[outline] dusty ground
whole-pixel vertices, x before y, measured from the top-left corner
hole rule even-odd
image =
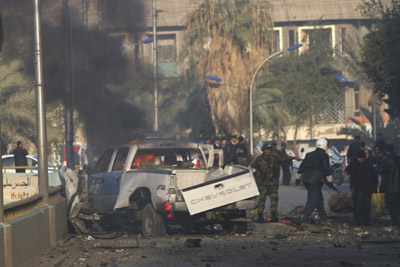
[[[297,228],[284,223],[275,224],[269,223],[249,223],[249,231],[245,234],[229,234],[222,232],[218,226],[204,230],[200,233],[188,233],[179,228],[173,229],[169,235],[156,238],[143,238],[140,234],[125,230],[106,233],[86,235],[69,235],[53,249],[48,250],[37,258],[26,264],[26,266],[400,266],[400,228],[387,226],[389,222],[387,217],[373,220],[371,226],[365,227],[353,226],[349,220],[351,214],[343,214],[339,216],[331,216],[331,223],[327,226],[305,225]],[[285,215],[281,214],[281,219],[288,219]]]

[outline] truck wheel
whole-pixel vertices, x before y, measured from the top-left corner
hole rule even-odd
[[[341,166],[339,165],[334,165],[332,168],[332,177],[333,183],[337,185],[341,185],[343,183],[344,179],[344,177],[342,175],[343,171]]]
[[[166,221],[162,216],[162,215],[156,212],[151,203],[147,203],[144,207],[142,211],[141,228],[141,229],[143,236],[148,237],[161,236],[166,234],[167,232]]]

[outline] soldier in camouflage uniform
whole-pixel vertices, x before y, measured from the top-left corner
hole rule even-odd
[[[263,154],[259,156],[251,163],[251,167],[255,169],[255,179],[260,193],[259,200],[257,207],[258,213],[258,222],[264,222],[263,213],[265,207],[266,197],[269,196],[270,198],[270,202],[271,222],[278,222],[279,220],[277,216],[278,198],[278,187],[276,177],[276,171],[277,167],[283,162],[290,161],[295,158],[289,156],[275,155],[272,154],[272,148],[270,144],[264,144],[262,147]]]

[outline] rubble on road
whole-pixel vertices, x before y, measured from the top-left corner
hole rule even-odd
[[[259,224],[255,224],[255,226],[252,232],[253,235],[260,235],[266,237],[264,238],[279,239],[285,238],[289,235],[295,231],[295,228],[287,224],[279,223],[257,223]]]
[[[348,212],[352,211],[353,207],[353,204],[351,192],[347,192],[349,193],[336,193],[331,196],[328,201],[328,203],[330,211],[339,213],[342,212]]]

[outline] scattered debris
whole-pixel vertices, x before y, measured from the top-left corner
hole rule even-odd
[[[187,239],[185,242],[185,246],[188,247],[201,247],[201,246],[200,242],[201,244],[202,239],[196,238],[198,239]]]
[[[254,230],[253,231],[253,235],[262,235],[267,238],[271,238],[278,239],[286,238],[290,233],[294,232],[295,228],[287,224],[275,223],[264,223],[260,224],[256,224],[256,226]]]
[[[336,193],[331,196],[328,202],[329,207],[331,211],[337,213],[348,212],[352,211],[352,199],[351,192],[347,192],[349,193]]]

